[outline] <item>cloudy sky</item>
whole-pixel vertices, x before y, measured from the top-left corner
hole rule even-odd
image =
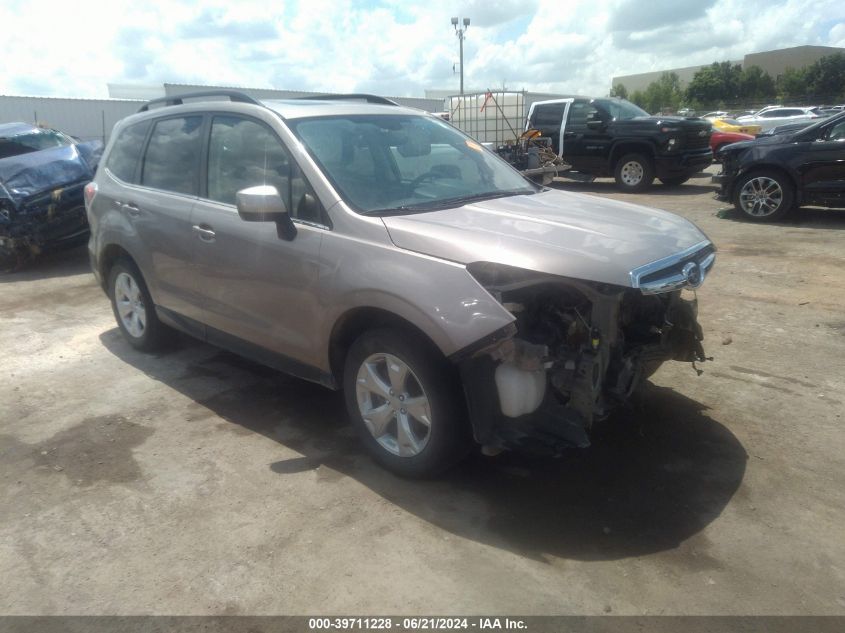
[[[468,89],[502,88],[606,95],[612,76],[740,58],[746,53],[805,44],[845,46],[845,0],[368,0],[275,0],[271,3],[248,0],[109,0],[103,3],[84,0],[0,0],[0,60],[0,94],[107,97],[106,83],[192,83],[328,91],[363,91],[395,96],[422,96],[425,88],[457,88],[458,80],[451,70],[458,57],[458,43],[449,21],[452,15],[472,18],[465,45],[465,82]]]

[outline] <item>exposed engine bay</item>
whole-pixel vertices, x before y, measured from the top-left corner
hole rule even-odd
[[[615,407],[625,402],[643,381],[655,372],[666,359],[695,363],[705,360],[695,297],[684,297],[681,290],[647,295],[636,289],[506,271],[499,267],[473,272],[491,293],[515,316],[516,321],[460,361],[476,440],[484,446],[500,448],[519,447],[555,453],[566,447],[588,447],[589,431],[594,421],[604,418]]]

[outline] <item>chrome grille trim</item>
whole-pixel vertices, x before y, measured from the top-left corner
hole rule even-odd
[[[678,253],[647,264],[630,271],[631,287],[640,289],[643,294],[656,294],[673,291],[686,287],[695,288],[700,287],[711,270],[715,262],[715,247],[710,241],[702,241],[693,246]],[[655,278],[655,273],[666,272],[660,275]],[[645,281],[644,277],[653,277]]]

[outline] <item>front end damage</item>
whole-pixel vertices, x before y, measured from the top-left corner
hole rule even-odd
[[[102,148],[99,142],[50,149],[23,155],[0,159],[0,270],[14,270],[33,257],[47,250],[78,245],[84,242],[89,232],[84,203],[83,188],[93,177]]]
[[[554,455],[566,448],[590,446],[589,433],[593,423],[627,400],[644,380],[653,374],[664,361],[704,362],[702,327],[697,322],[697,300],[682,288],[699,285],[713,264],[713,247],[697,253],[700,275],[692,280],[671,277],[682,268],[689,278],[689,259],[673,262],[674,271],[643,271],[648,277],[632,277],[634,287],[629,288],[539,274],[492,264],[475,264],[468,267],[477,280],[513,314],[516,321],[456,357],[465,388],[475,439],[489,449],[519,448]]]

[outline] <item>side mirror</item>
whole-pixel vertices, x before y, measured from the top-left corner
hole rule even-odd
[[[586,122],[587,128],[591,130],[598,131],[602,130],[606,127],[604,122],[600,120],[590,120]]]
[[[291,241],[296,235],[296,228],[290,218],[287,208],[276,187],[269,185],[258,185],[241,190],[236,193],[236,205],[239,215],[244,221],[257,222],[276,222],[278,229],[279,237]]]

